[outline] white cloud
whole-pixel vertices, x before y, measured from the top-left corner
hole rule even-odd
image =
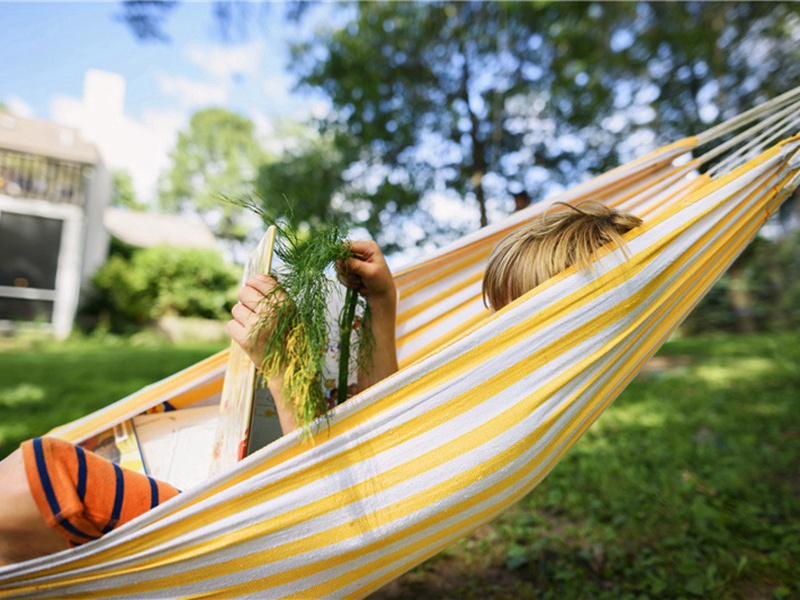
[[[187,52],[189,59],[216,78],[221,79],[227,79],[231,76],[253,74],[258,72],[265,47],[263,40],[258,40],[249,44],[234,46],[193,47]]]
[[[292,109],[293,103],[296,104],[296,100],[291,97],[289,92],[290,84],[289,78],[284,75],[278,74],[264,80],[262,84],[262,90],[265,96],[265,104],[270,108],[271,112],[284,112],[280,109]]]
[[[332,106],[328,99],[320,95],[309,95],[299,96],[292,93],[293,82],[291,77],[284,73],[273,75],[263,81],[261,88],[265,96],[265,102],[271,113],[300,121],[304,121],[310,117],[320,118],[330,113]]]
[[[21,98],[17,96],[11,96],[6,99],[5,103],[10,111],[12,113],[24,118],[31,118],[35,117],[35,112],[32,106],[26,102]]]
[[[158,83],[165,95],[174,98],[182,108],[187,109],[211,105],[222,105],[226,103],[230,94],[231,88],[230,82],[226,80],[219,80],[211,82],[204,82],[181,76],[174,76],[163,73],[159,73],[157,77]]]
[[[137,195],[140,201],[155,202],[158,177],[169,162],[168,155],[175,143],[176,131],[186,123],[186,113],[182,111],[152,111],[145,113],[141,122],[124,114],[122,103],[110,97],[107,105],[98,104],[97,97],[103,97],[102,89],[95,89],[93,94],[87,94],[91,102],[64,95],[53,97],[49,111],[54,120],[79,130],[83,137],[97,146],[107,166],[111,169],[124,169],[131,173]],[[98,83],[103,88],[102,72]]]

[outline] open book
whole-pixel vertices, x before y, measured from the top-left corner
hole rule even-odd
[[[144,473],[146,472],[140,445],[135,429],[131,420],[127,420],[82,442],[81,446],[85,449],[95,453],[125,468]]]

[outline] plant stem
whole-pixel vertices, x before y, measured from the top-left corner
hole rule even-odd
[[[340,343],[339,372],[337,398],[338,403],[344,402],[347,398],[351,334],[358,300],[358,291],[352,288],[348,288],[346,292],[344,304],[340,318]]]

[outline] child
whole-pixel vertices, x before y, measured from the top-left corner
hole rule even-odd
[[[178,493],[173,487],[140,474],[126,471],[101,458],[65,442],[45,438],[29,441],[0,464],[0,566],[58,551],[66,546],[65,537],[71,546],[97,537]],[[585,202],[545,216],[507,236],[492,250],[483,279],[483,297],[493,313],[569,266],[587,267],[598,250],[608,243],[622,244],[621,236],[642,223],[638,218],[611,210],[597,202]],[[395,324],[397,295],[393,279],[381,251],[374,242],[354,242],[351,247],[355,256],[340,266],[340,278],[346,286],[358,289],[370,306],[375,343],[369,368],[359,374],[358,390],[361,391],[397,371]],[[229,335],[248,352],[256,364],[260,364],[259,342],[251,338],[261,311],[267,309],[264,297],[280,301],[281,295],[269,294],[277,284],[272,277],[258,276],[249,279],[239,294],[239,302],[232,311],[233,319],[226,325]],[[293,411],[280,400],[281,380],[269,380],[284,434],[296,428]],[[61,488],[57,495],[47,489],[54,481]],[[66,497],[69,510],[62,510],[58,501]],[[114,509],[118,499],[124,500],[119,510]]]
[[[498,310],[550,278],[574,265],[578,268],[588,268],[597,251],[609,243],[624,246],[622,235],[641,224],[642,220],[634,216],[618,212],[594,201],[585,201],[576,205],[560,204],[565,210],[544,215],[529,225],[513,232],[500,241],[492,251],[484,274],[482,287],[484,302],[493,312]]]

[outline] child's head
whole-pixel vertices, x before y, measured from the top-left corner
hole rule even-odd
[[[496,311],[546,280],[573,265],[583,269],[589,266],[597,250],[611,242],[622,245],[622,235],[642,223],[640,218],[612,210],[602,204],[592,201],[585,201],[573,206],[564,204],[565,210],[545,215],[532,223],[515,231],[507,236],[496,245],[490,256],[483,280],[483,302]]]

